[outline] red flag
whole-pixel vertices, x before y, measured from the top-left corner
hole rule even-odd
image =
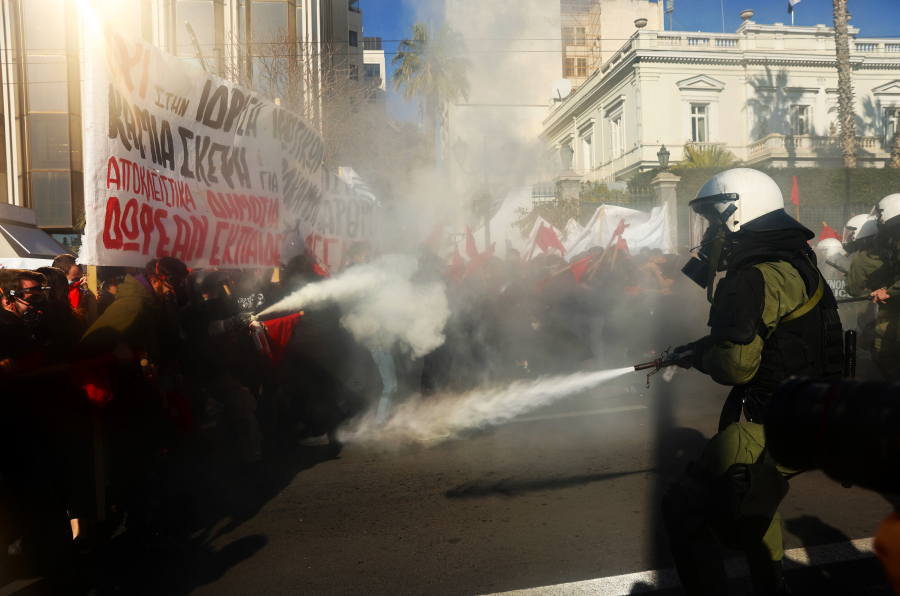
[[[114,397],[108,375],[106,369],[102,367],[90,368],[74,368],[71,374],[71,381],[73,385],[80,388],[86,395],[91,403],[100,407],[104,406]]]
[[[572,264],[570,269],[572,272],[576,283],[579,283],[581,278],[592,259],[596,256],[596,254],[592,254]]]
[[[626,228],[630,226],[630,224],[626,224],[624,218],[619,221],[620,222],[617,227],[613,232],[612,237],[621,237],[624,232]]]
[[[440,253],[441,243],[443,232],[443,222],[440,220],[426,240],[425,243],[433,249],[435,253]]]
[[[623,250],[630,255],[627,243],[623,237],[619,236],[617,240],[616,246],[616,250]]]
[[[794,205],[799,207],[799,194],[797,181],[796,176],[793,176],[793,184],[791,196],[791,201]]]
[[[559,249],[562,254],[565,255],[566,250],[553,230],[552,227],[547,227],[541,222],[540,227],[536,235],[535,241],[537,245],[545,253],[551,248]]]
[[[488,249],[481,254],[482,260],[486,262],[490,260],[493,256],[496,248],[496,243],[492,243]]]
[[[470,260],[480,260],[480,259],[475,240],[471,230],[468,225],[466,228],[466,253]]]
[[[827,239],[833,238],[838,240],[842,242],[843,240],[842,235],[837,233],[834,229],[830,227],[827,223],[823,222],[823,228],[818,241],[820,242]]]
[[[466,266],[465,260],[463,258],[460,253],[458,244],[456,245],[451,266],[446,270],[445,274],[448,278],[456,283],[460,282]]]
[[[266,332],[270,349],[270,354],[271,364],[276,364],[282,360],[284,356],[285,349],[294,329],[303,315],[302,311],[284,317],[273,319],[263,322]]]
[[[460,269],[464,267],[465,263],[460,253],[458,244],[455,247],[455,251],[453,257],[451,270],[455,270]]]

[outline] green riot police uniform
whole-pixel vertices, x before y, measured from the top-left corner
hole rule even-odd
[[[783,556],[780,518],[775,509],[788,490],[786,479],[799,472],[779,467],[766,452],[763,419],[765,403],[776,385],[792,374],[834,379],[840,376],[843,360],[842,330],[835,300],[815,265],[815,257],[800,230],[750,234],[737,243],[727,273],[716,288],[709,321],[710,335],[693,344],[692,364],[721,384],[733,386],[720,419],[719,431],[677,482],[671,483],[664,494],[662,508],[672,555],[687,594],[712,595],[726,594],[726,576],[719,543],[746,553],[756,594],[779,594],[784,588],[780,562]],[[738,422],[743,412],[746,422]]]
[[[884,262],[876,248],[859,251],[848,272],[847,291],[854,296],[863,295],[884,287],[892,298],[879,306],[874,325],[874,337],[870,337],[864,330],[863,335],[863,348],[872,350],[873,361],[886,379],[893,382],[900,381],[900,281],[896,280],[890,269]]]

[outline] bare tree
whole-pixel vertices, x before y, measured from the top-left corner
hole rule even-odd
[[[847,0],[833,0],[836,55],[838,74],[838,84],[839,114],[841,146],[844,167],[855,168],[857,164],[857,141],[855,127],[855,116],[853,106],[854,92],[853,94],[852,71],[850,60],[850,54],[848,28],[849,15],[847,9]]]
[[[264,34],[255,34],[252,42],[232,46],[239,49],[224,59],[222,76],[298,114],[322,133],[325,143],[324,164],[333,170],[342,165],[353,167],[380,198],[388,199],[400,193],[399,188],[415,168],[420,167],[428,154],[423,134],[413,124],[395,121],[387,117],[381,79],[366,80],[359,66],[353,66],[348,58],[346,45],[339,42],[301,43],[283,29],[273,29]]]

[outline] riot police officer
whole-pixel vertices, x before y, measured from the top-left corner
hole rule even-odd
[[[861,214],[853,217],[845,224],[843,232],[842,249],[846,256],[865,250],[870,250],[874,245],[875,238],[877,231],[877,219],[871,215]]]
[[[864,329],[861,339],[862,347],[871,349],[874,363],[885,378],[890,381],[900,381],[900,301],[896,298],[900,293],[900,194],[892,194],[880,200],[875,209],[874,225],[877,221],[877,234],[869,233],[870,243],[862,249],[852,263],[848,273],[847,290],[851,295],[864,295],[867,291],[879,306],[873,326]]]
[[[815,235],[785,212],[782,192],[773,180],[757,170],[738,168],[718,174],[706,182],[689,206],[710,223],[698,254],[683,271],[706,290],[711,304],[708,336],[675,351],[684,355],[683,366],[693,366],[719,383],[732,386],[720,419],[719,431],[677,481],[670,484],[663,495],[662,508],[670,549],[685,591],[692,595],[726,595],[726,573],[719,544],[746,553],[755,595],[788,593],[782,574],[783,547],[777,506],[788,490],[787,479],[799,471],[783,469],[765,451],[763,406],[775,386],[793,374],[832,379],[840,378],[843,356],[842,331],[835,300],[817,267],[816,258],[807,241]],[[717,270],[726,272],[711,296]]]

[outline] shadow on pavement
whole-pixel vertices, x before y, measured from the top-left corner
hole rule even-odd
[[[446,492],[445,497],[453,499],[476,498],[495,495],[512,496],[530,492],[546,490],[555,490],[584,485],[637,474],[655,472],[654,468],[634,471],[581,475],[543,479],[522,479],[508,478],[489,484],[476,482],[463,484]]]
[[[161,504],[161,510],[169,519],[168,527],[175,539],[162,541],[153,548],[134,542],[126,531],[86,555],[75,556],[69,566],[18,591],[10,591],[0,586],[0,594],[14,594],[18,596],[71,595],[105,596],[113,594],[146,595],[186,595],[196,588],[217,581],[229,570],[259,553],[269,541],[265,535],[255,534],[217,541],[257,515],[264,506],[290,484],[296,475],[321,463],[339,458],[341,447],[333,445],[310,448],[290,447],[264,453],[263,463],[255,469],[249,470],[238,465],[233,453],[221,445],[229,437],[215,437],[212,441],[196,440],[185,451],[178,467],[170,471],[171,501]]]
[[[785,577],[795,592],[822,594],[843,594],[854,593],[877,594],[893,594],[889,588],[881,566],[876,557],[872,555],[858,560],[837,562],[820,561],[812,560],[813,566],[800,569],[793,569],[786,572]],[[851,540],[846,534],[822,521],[816,516],[803,515],[783,522],[785,530],[800,538],[805,548],[829,544],[847,543]]]

